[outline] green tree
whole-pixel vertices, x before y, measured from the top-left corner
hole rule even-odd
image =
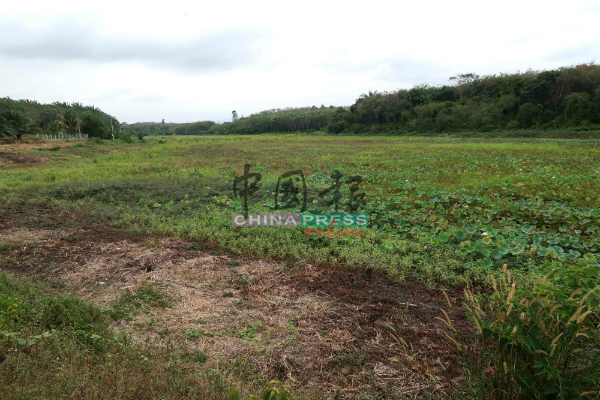
[[[337,107],[335,114],[331,118],[329,125],[327,127],[328,132],[332,133],[337,134],[341,133],[348,125],[346,118],[348,113],[343,107]]]
[[[448,79],[455,83],[458,94],[461,99],[465,96],[465,93],[470,84],[474,82],[475,80],[479,79],[479,75],[473,73],[469,73],[465,74],[459,74]]]
[[[109,137],[110,128],[106,126],[103,120],[100,116],[96,114],[87,113],[83,115],[81,122],[81,127],[82,131],[90,137],[97,137],[103,139],[108,139]]]
[[[75,134],[78,129],[78,123],[80,124],[84,121],[78,119],[76,113],[71,110],[68,110],[63,113],[62,120],[58,122],[65,127],[65,130],[70,134]]]
[[[520,106],[517,116],[517,119],[521,125],[521,126],[525,127],[529,127],[534,124],[539,114],[539,110],[537,106],[531,103],[525,103]]]
[[[1,115],[0,118],[0,138],[5,137],[12,136],[12,132],[10,129],[10,127],[6,121]]]
[[[14,136],[20,140],[24,134],[35,133],[39,132],[39,126],[31,122],[22,112],[14,110],[10,110],[3,113],[4,125],[4,134],[7,136]]]
[[[48,123],[45,130],[47,133],[54,134],[58,134],[62,132],[64,128],[59,122],[55,120]]]
[[[564,104],[565,111],[564,112],[564,119],[566,123],[571,122],[576,123],[589,118],[587,110],[587,106],[591,96],[587,93],[581,93],[575,92],[565,97]]]

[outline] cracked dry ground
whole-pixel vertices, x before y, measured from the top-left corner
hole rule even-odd
[[[136,340],[146,346],[165,346],[169,340],[185,344],[190,349],[197,349],[208,355],[206,366],[217,365],[218,360],[247,357],[260,367],[262,377],[287,381],[291,388],[306,393],[318,391],[337,393],[337,398],[351,398],[366,394],[383,395],[402,392],[414,399],[426,393],[443,399],[463,381],[458,358],[452,344],[445,335],[458,336],[470,354],[474,354],[471,330],[463,310],[457,307],[461,299],[453,298],[454,306],[449,308],[443,293],[428,290],[421,284],[409,281],[399,285],[376,273],[369,277],[362,271],[353,271],[331,266],[316,266],[307,261],[295,262],[235,256],[219,251],[207,244],[200,250],[190,250],[188,241],[142,234],[134,235],[107,227],[97,226],[80,229],[43,229],[13,225],[5,218],[0,224],[0,239],[15,243],[1,268],[34,279],[53,279],[79,296],[102,306],[108,306],[126,291],[134,292],[144,282],[158,282],[157,287],[174,301],[171,308],[154,308],[130,321],[121,320],[114,323],[116,330],[127,329]],[[444,308],[459,333],[454,335],[439,318]]]

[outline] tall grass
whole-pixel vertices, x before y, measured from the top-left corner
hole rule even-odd
[[[493,293],[485,300],[466,291],[466,299],[470,304],[471,316],[481,339],[494,347],[492,360],[492,398],[501,399],[572,399],[600,395],[600,358],[598,345],[600,341],[598,313],[598,289],[596,272],[584,264],[557,272],[553,270],[544,277],[540,276],[529,288],[518,285],[505,266],[503,276],[493,286]],[[558,279],[553,279],[553,274],[559,274]]]

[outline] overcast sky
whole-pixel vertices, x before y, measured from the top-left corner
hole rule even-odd
[[[185,122],[203,120],[230,121],[232,109],[245,116],[265,109],[317,105],[351,105],[360,94],[370,90],[389,91],[421,84],[445,84],[453,74],[472,72],[483,74],[548,69],[600,59],[600,0],[549,1],[509,0],[501,1],[334,1],[269,2],[261,1],[170,1],[162,2],[87,2],[35,1],[3,3],[0,15],[0,97],[27,98],[41,102],[66,101],[94,105],[126,122],[156,121]]]

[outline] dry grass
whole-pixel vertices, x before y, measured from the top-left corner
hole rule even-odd
[[[320,398],[323,392],[342,393],[348,398],[359,398],[367,394],[389,396],[395,393],[414,397],[426,392],[445,399],[462,381],[457,355],[443,333],[449,330],[437,318],[443,306],[454,320],[464,320],[464,314],[456,308],[445,308],[445,294],[430,291],[411,281],[401,287],[378,275],[368,280],[358,271],[348,271],[332,267],[317,267],[306,261],[291,263],[253,258],[241,258],[211,250],[188,250],[189,243],[179,240],[142,235],[130,236],[118,231],[97,227],[74,230],[9,229],[0,233],[0,241],[10,238],[20,244],[8,254],[4,268],[24,274],[35,280],[43,280],[50,276],[63,282],[66,288],[74,289],[78,296],[102,306],[114,305],[125,292],[133,293],[148,282],[161,284],[155,287],[174,303],[171,308],[145,308],[130,321],[118,320],[113,323],[113,328],[128,333],[136,343],[166,351],[173,343],[207,355],[206,368],[218,368],[224,360],[245,360],[254,366],[259,377],[286,381],[293,391]],[[459,332],[469,347],[470,329],[463,323]],[[24,261],[33,258],[43,260],[44,268],[36,268]],[[64,237],[86,238],[75,243]]]

